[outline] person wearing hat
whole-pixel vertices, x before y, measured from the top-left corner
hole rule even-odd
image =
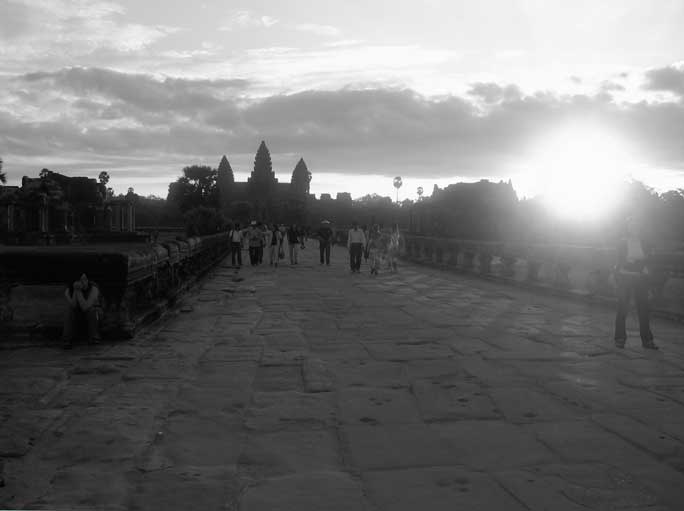
[[[331,247],[333,236],[333,232],[330,226],[330,222],[327,220],[323,220],[316,234],[319,241],[320,264],[330,265],[330,259]]]

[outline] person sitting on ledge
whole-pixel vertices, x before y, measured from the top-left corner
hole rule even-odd
[[[62,340],[65,350],[72,347],[75,332],[79,324],[85,322],[87,326],[88,343],[96,344],[100,342],[99,324],[102,314],[102,310],[100,306],[100,295],[99,290],[96,284],[88,279],[87,275],[83,273],[80,278],[67,287],[64,294],[67,302],[67,308],[65,313],[64,326]]]

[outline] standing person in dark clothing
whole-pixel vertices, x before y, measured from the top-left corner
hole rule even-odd
[[[289,250],[290,264],[298,264],[298,253],[300,242],[300,232],[296,224],[292,224],[287,232],[287,237]]]
[[[616,277],[618,303],[615,324],[615,345],[619,348],[624,348],[627,336],[626,331],[626,318],[629,308],[631,297],[634,296],[639,322],[641,342],[644,348],[655,350],[659,348],[653,341],[653,335],[650,329],[650,313],[648,299],[649,280],[648,259],[648,253],[641,236],[641,229],[635,220],[630,218],[627,222],[627,237],[620,242],[617,252]]]
[[[317,234],[319,242],[320,262],[321,265],[325,264],[329,266],[330,264],[330,258],[331,246],[333,238],[333,232],[330,226],[330,222],[326,220],[323,220]]]
[[[273,224],[270,237],[269,262],[271,266],[277,267],[278,265],[280,251],[282,250],[282,235],[276,224]]]
[[[249,246],[250,264],[254,266],[258,265],[259,261],[259,248],[262,247],[263,239],[263,235],[261,229],[258,228],[256,221],[252,221],[247,234]]]
[[[263,262],[264,253],[266,244],[270,235],[266,223],[260,223],[258,227],[261,234],[261,243],[258,250],[258,264],[262,264]]]
[[[237,262],[238,268],[242,266],[242,259],[241,255],[242,249],[243,232],[240,228],[240,223],[235,223],[233,228],[229,233],[231,245],[231,256],[232,266],[235,267]]]
[[[361,261],[363,249],[366,244],[366,238],[364,232],[358,226],[358,224],[355,220],[352,224],[352,228],[348,232],[347,244],[350,256],[350,261],[351,273],[360,272]]]

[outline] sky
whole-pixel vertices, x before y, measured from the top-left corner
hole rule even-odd
[[[0,153],[9,184],[18,184],[23,175],[36,176],[43,167],[66,174],[96,177],[103,169],[111,174],[110,184],[118,194],[133,186],[137,194],[166,196],[169,182],[179,178],[185,165],[202,164],[216,167],[225,153],[239,181],[248,177],[261,139],[269,146],[277,178],[287,182],[300,156],[313,174],[312,193],[350,192],[356,198],[371,192],[394,197],[393,176],[403,177],[399,197],[415,199],[420,185],[428,196],[434,187],[460,181],[511,180],[519,196],[530,197],[567,182],[579,190],[587,179],[610,184],[603,177],[639,179],[660,192],[684,186],[684,0],[610,0],[408,1],[348,0],[159,2],[150,1],[0,0]]]

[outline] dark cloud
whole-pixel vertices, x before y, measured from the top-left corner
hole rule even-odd
[[[675,67],[674,65],[661,68],[653,69],[646,73],[646,83],[644,86],[645,89],[649,90],[670,92],[680,96],[684,96],[684,66]]]
[[[484,102],[489,104],[496,103],[500,101],[513,101],[518,100],[523,96],[521,91],[516,85],[508,85],[503,87],[496,83],[487,82],[487,83],[479,82],[472,85],[468,92],[469,95],[481,98]]]
[[[25,84],[37,84],[41,87],[75,94],[85,99],[95,96],[100,97],[148,112],[173,111],[191,114],[196,111],[207,110],[220,107],[224,99],[245,89],[249,82],[243,79],[225,80],[197,80],[170,78],[159,80],[147,75],[123,73],[107,69],[74,67],[54,72],[36,72],[23,75],[17,80]]]
[[[406,89],[385,89],[309,91],[245,102],[241,92],[248,83],[232,80],[157,80],[147,75],[129,75],[112,71],[74,68],[51,73],[32,73],[15,80],[29,98],[37,90],[48,90],[69,105],[56,120],[27,122],[14,115],[0,111],[0,144],[8,155],[87,158],[91,154],[94,161],[110,160],[114,169],[118,158],[138,159],[142,168],[151,160],[158,169],[165,161],[174,166],[179,160],[194,164],[200,157],[216,165],[222,154],[252,153],[263,138],[274,155],[291,154],[304,157],[314,173],[328,171],[392,175],[445,177],[452,176],[489,177],[507,172],[514,164],[525,163],[524,149],[568,121],[590,121],[614,130],[637,148],[650,166],[684,171],[684,103],[615,103],[606,90],[594,95],[559,96],[548,91],[525,95],[515,85],[502,86],[494,83],[473,83],[467,97],[449,96],[433,99]]]
[[[601,85],[601,91],[604,92],[621,92],[626,90],[624,86],[616,82],[612,81],[604,81]]]

